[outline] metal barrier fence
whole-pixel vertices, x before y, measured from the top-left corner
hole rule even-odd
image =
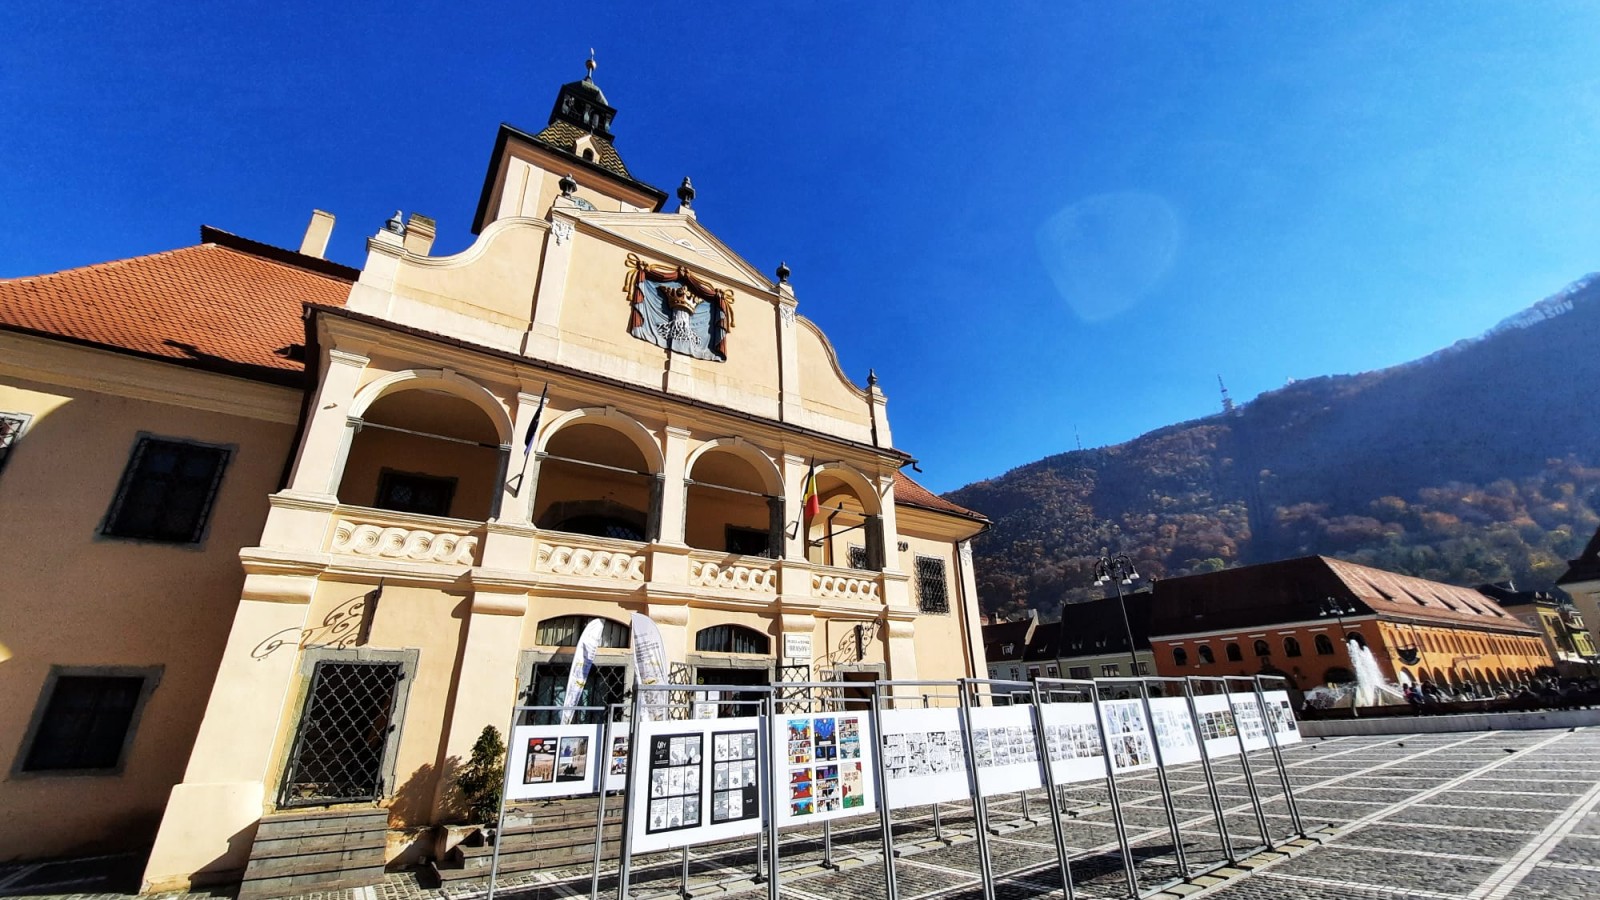
[[[898,898],[896,815],[914,829],[931,824],[935,842],[952,843],[943,814],[952,806],[971,815],[978,881],[985,900],[995,900],[998,888],[1054,891],[1075,900],[1074,862],[1094,867],[1119,856],[1127,897],[1145,897],[1305,833],[1281,746],[1300,737],[1286,696],[1267,686],[1270,676],[1073,679],[840,682],[792,682],[775,685],[637,685],[627,703],[588,707],[515,706],[488,895],[494,900],[506,803],[531,796],[596,796],[597,806],[589,897],[600,895],[608,791],[624,801],[616,881],[618,900],[628,897],[637,858],[651,857],[658,875],[664,853],[681,852],[678,894],[689,897],[691,848],[702,847],[725,871],[754,844],[754,881],[777,900],[785,864],[836,869],[836,827],[841,825],[856,857],[879,855],[886,897]],[[1048,812],[1055,859],[1008,873],[997,872],[990,844],[994,800],[1013,810],[1020,799],[1021,819],[1037,825],[1032,806],[1040,796]],[[1115,834],[1115,850],[1072,852],[1067,839],[1067,795],[1077,790],[1084,804],[1096,805],[1095,784],[1103,784]],[[1124,791],[1146,790],[1133,804],[1147,811],[1141,842],[1170,839],[1170,851],[1134,841]],[[1185,796],[1204,788],[1206,811],[1180,808],[1173,777],[1182,773]],[[583,734],[598,739],[591,757],[575,763],[564,742]],[[1293,830],[1275,835],[1264,805],[1281,800]],[[1243,784],[1248,803],[1229,807],[1219,786]],[[1258,840],[1228,818],[1242,810],[1252,813]],[[1206,832],[1213,824],[1218,837],[1213,856],[1191,831]],[[1140,853],[1165,876],[1141,874]],[[1151,822],[1157,795],[1165,828]],[[1282,789],[1266,796],[1269,780]]]

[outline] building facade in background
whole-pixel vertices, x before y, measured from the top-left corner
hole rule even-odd
[[[1479,590],[1521,621],[1539,630],[1558,675],[1574,677],[1592,675],[1600,671],[1600,656],[1582,615],[1573,604],[1547,592],[1515,590],[1514,585],[1480,585]]]
[[[1368,650],[1384,678],[1395,683],[1427,683],[1456,688],[1471,684],[1483,689],[1521,685],[1552,664],[1540,634],[1476,590],[1415,578],[1326,557],[1313,556],[1156,581],[1149,634],[1159,672],[1164,675],[1252,675],[1266,673],[1286,677],[1303,690],[1325,684],[1353,681],[1356,667],[1349,644]]]
[[[1570,561],[1567,570],[1557,581],[1557,586],[1566,591],[1570,596],[1589,633],[1592,642],[1600,647],[1600,529],[1597,529],[1578,558]]]
[[[433,257],[433,221],[398,215],[372,237],[359,271],[322,260],[333,218],[318,213],[298,253],[206,229],[198,246],[0,284],[0,545],[16,563],[7,582],[10,659],[0,665],[0,734],[9,735],[10,777],[0,785],[0,843],[8,857],[41,857],[154,842],[145,885],[156,890],[240,877],[261,817],[286,809],[380,805],[388,810],[390,862],[432,850],[429,829],[458,816],[451,776],[485,725],[504,726],[513,702],[559,702],[577,634],[596,617],[606,624],[587,703],[617,702],[631,678],[629,613],[644,613],[661,628],[677,680],[750,685],[810,679],[948,679],[985,673],[969,545],[984,517],[934,496],[900,471],[911,459],[893,444],[883,390],[848,379],[821,330],[802,316],[785,267],[764,275],[699,223],[686,178],[673,213],[663,192],[635,178],[617,153],[611,128],[616,113],[590,77],[562,87],[546,129],[500,127],[467,250]],[[814,483],[819,510],[804,513]]]

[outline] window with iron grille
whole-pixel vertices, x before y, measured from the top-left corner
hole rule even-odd
[[[865,546],[852,544],[847,546],[848,562],[848,567],[852,569],[861,570],[867,570],[871,568],[869,564],[867,551]]]
[[[201,541],[218,488],[232,451],[224,447],[141,436],[137,442],[101,531],[106,536],[180,544],[195,544]]]
[[[143,704],[159,679],[160,669],[81,669],[53,667],[45,685],[30,733],[26,739],[17,771],[29,773],[116,773],[122,770]]]
[[[375,507],[400,512],[444,517],[449,515],[458,479],[384,469],[381,473]]]
[[[703,629],[696,633],[696,650],[700,652],[766,654],[770,652],[770,640],[767,636],[748,628],[734,625],[720,625]]]
[[[598,662],[592,666],[579,696],[572,705],[577,706],[605,706],[622,703],[628,684],[628,668],[625,664],[609,665]],[[560,659],[547,662],[536,663],[532,669],[527,705],[536,706],[556,706],[565,704],[566,688],[571,668],[571,659]],[[560,714],[552,710],[526,713],[523,724],[556,724]],[[581,723],[600,720],[599,714],[577,714],[573,721]]]
[[[939,557],[918,555],[915,559],[915,568],[920,610],[924,613],[947,614],[950,610],[947,588],[945,559]]]
[[[403,663],[386,661],[324,659],[316,662],[280,797],[280,806],[288,807],[377,800],[384,796],[385,764],[396,728],[395,711],[401,691]]]
[[[537,627],[535,643],[543,646],[566,647],[575,647],[584,629],[593,617],[578,615],[551,618],[540,621]],[[625,649],[630,646],[630,626],[608,619],[603,619],[599,648]]]
[[[20,413],[0,413],[0,472],[4,469],[6,461],[31,417]]]

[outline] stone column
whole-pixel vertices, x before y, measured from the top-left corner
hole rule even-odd
[[[145,892],[187,888],[192,877],[202,882],[242,874],[265,803],[269,771],[300,655],[298,645],[318,579],[309,575],[249,574],[182,784],[173,787],[142,881]]]
[[[885,616],[885,652],[890,679],[900,681],[916,680],[918,669],[914,644],[914,610],[888,610]]]
[[[810,461],[802,456],[786,453],[781,458],[781,472],[786,493],[785,512],[788,520],[785,524],[787,534],[793,535],[785,541],[785,559],[800,562],[807,561],[805,544],[807,537],[804,521],[804,506],[805,480],[809,469]],[[809,586],[804,593],[809,593]]]
[[[299,447],[285,493],[304,497],[331,498],[336,494],[353,433],[350,408],[369,358],[363,355],[332,347],[327,352],[327,359],[311,410],[311,416]]]
[[[465,762],[485,725],[492,725],[498,730],[506,729],[509,712],[516,701],[517,669],[522,635],[529,603],[526,588],[479,571],[474,572],[472,597],[456,690],[451,699],[451,714],[446,726],[445,755]],[[439,809],[450,786],[448,779],[440,778],[435,812]],[[510,734],[501,734],[509,744]]]
[[[525,356],[553,360],[557,358],[560,345],[559,325],[572,255],[575,221],[569,211],[576,208],[571,198],[557,197],[550,212],[550,231],[545,243],[543,264],[539,275],[529,329],[524,339],[522,351]]]

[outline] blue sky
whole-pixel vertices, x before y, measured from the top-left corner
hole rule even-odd
[[[1121,442],[1149,429],[1218,411],[1217,374],[1241,402],[1293,378],[1360,371],[1409,360],[1471,335],[1600,266],[1600,6],[1584,3],[1349,3],[595,4],[0,4],[0,32],[11,37],[0,61],[0,277],[35,273],[192,244],[202,222],[292,248],[314,207],[339,217],[330,256],[359,266],[365,240],[397,207],[439,219],[438,253],[463,248],[497,124],[542,127],[559,84],[580,77],[589,46],[598,50],[597,80],[617,108],[617,146],[637,177],[669,190],[691,174],[700,221],[764,271],[787,259],[802,309],[828,332],[858,383],[875,367],[889,397],[896,444],[921,458],[927,484],[943,491],[1061,450]]]

